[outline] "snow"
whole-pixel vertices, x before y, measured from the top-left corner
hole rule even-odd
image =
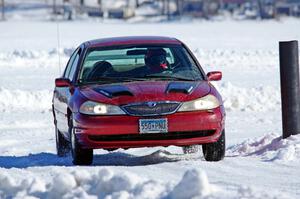
[[[156,180],[151,180],[139,177],[132,173],[114,173],[111,169],[104,168],[97,173],[92,175],[84,171],[77,171],[65,173],[61,173],[54,175],[49,182],[37,177],[26,178],[17,181],[6,173],[0,173],[0,198],[47,198],[51,199],[62,198],[90,198],[121,199],[126,198],[130,199],[137,198],[145,199],[166,198],[178,199],[193,198],[214,198],[218,199],[226,197],[231,197],[231,193],[221,189],[209,183],[206,173],[198,169],[187,170],[177,184],[173,185],[170,183],[162,183]],[[260,198],[264,197],[269,198],[274,198],[279,197],[264,192],[260,193],[256,193],[257,190],[251,188],[239,187],[237,198]],[[284,195],[278,196],[282,198],[286,198]]]
[[[135,198],[147,199],[164,198],[180,199],[191,198],[212,198],[214,199],[229,198],[290,198],[279,193],[268,193],[264,191],[249,187],[241,186],[234,195],[230,192],[213,185],[208,182],[207,174],[203,171],[198,169],[187,170],[179,181],[175,184],[164,182],[163,183],[156,180],[150,180],[146,178],[141,178],[132,173],[114,173],[111,169],[103,168],[99,172],[92,175],[84,170],[60,173],[55,174],[48,182],[38,177],[33,176],[16,180],[5,173],[0,173],[0,198],[47,198],[51,199],[62,198],[103,198],[108,199],[119,198],[117,199],[128,198],[132,199]],[[32,173],[27,173],[27,175],[35,175]]]
[[[235,145],[228,149],[227,155],[232,156],[256,156],[265,161],[272,161],[289,163],[291,161],[300,161],[300,135],[295,135],[291,136],[286,139],[282,139],[282,137],[277,134],[273,133],[271,134],[267,134],[260,138],[252,139],[247,140],[240,144]]]
[[[51,106],[52,92],[48,90],[32,91],[17,90],[13,90],[2,88],[0,86],[0,106],[2,107],[2,111],[11,111],[14,109],[31,110],[29,111],[40,110],[46,110],[50,108]]]
[[[171,198],[300,198],[300,170],[300,136],[296,135],[282,140],[280,88],[279,81],[278,40],[300,40],[300,21],[292,18],[278,21],[194,21],[162,23],[140,23],[111,21],[80,21],[59,23],[61,42],[59,50],[62,64],[59,68],[57,51],[56,23],[47,21],[11,20],[0,23],[0,138],[0,198]],[[104,150],[96,150],[93,165],[84,167],[73,166],[70,157],[58,158],[55,154],[55,140],[51,104],[54,79],[60,75],[71,53],[81,42],[96,38],[123,35],[157,35],[174,36],[185,42],[197,56],[205,71],[219,70],[223,71],[223,81],[213,83],[222,94],[227,113],[226,124],[227,149],[225,159],[220,162],[204,162],[201,148],[197,154],[183,154],[182,149],[174,146],[169,147],[141,148],[108,152]]]
[[[280,108],[281,104],[280,97],[280,92],[279,88],[274,87],[270,86],[260,86],[252,88],[248,88],[238,87],[233,85],[229,82],[223,83],[217,88],[222,94],[224,102],[225,108],[229,111],[235,110],[242,111],[252,111],[256,112],[261,111],[275,110]]]
[[[205,197],[211,194],[213,188],[211,186],[208,181],[208,179],[206,173],[202,171],[192,170],[188,170],[184,175],[180,182],[176,185],[174,189],[171,193],[171,198],[178,199],[191,198],[199,196],[201,197]]]

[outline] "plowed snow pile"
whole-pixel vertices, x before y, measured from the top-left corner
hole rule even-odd
[[[264,192],[256,193],[257,190],[249,188],[243,187],[239,189],[237,194],[233,195],[229,191],[223,190],[209,183],[206,173],[198,169],[189,170],[185,172],[182,178],[177,184],[163,183],[156,180],[151,180],[139,177],[135,174],[126,172],[121,174],[115,173],[109,169],[102,169],[96,174],[91,174],[84,170],[78,170],[73,172],[59,173],[53,176],[49,182],[34,176],[33,177],[16,180],[10,177],[8,173],[4,172],[0,174],[0,198],[46,198],[51,199],[64,198],[87,198],[92,199],[97,198],[114,199],[118,198],[123,199],[133,199],[137,198],[142,199],[171,198],[172,199],[207,198],[216,199],[229,198],[243,198],[247,199],[264,198],[277,198],[275,197],[288,198],[280,194],[275,196]],[[34,175],[32,172],[26,175]]]
[[[0,87],[0,111],[7,111],[7,110],[11,111],[17,109],[33,111],[45,110],[49,110],[51,107],[52,92],[49,90],[33,91],[15,90],[11,90],[3,88]]]
[[[28,178],[17,181],[4,172],[0,174],[0,198],[10,198],[14,197],[19,198],[30,197],[47,198],[51,198],[55,199],[60,198],[123,198],[159,198],[168,197],[176,199],[211,196],[216,192],[216,188],[213,185],[209,184],[206,174],[202,171],[198,170],[188,170],[184,175],[180,182],[176,185],[166,184],[153,180],[143,179],[132,173],[115,174],[111,169],[102,169],[96,174],[92,175],[88,172],[82,170],[69,173],[57,174],[51,178],[50,183],[36,177]]]
[[[298,161],[300,162],[300,135],[291,136],[285,139],[281,139],[283,138],[277,134],[266,134],[265,136],[255,139],[250,139],[240,144],[235,145],[229,148],[227,151],[228,156],[255,156],[260,158],[266,161],[277,161],[281,162]]]
[[[218,89],[222,94],[223,99],[225,107],[227,111],[256,111],[256,112],[260,111],[264,111],[280,109],[281,104],[280,103],[280,92],[278,88],[277,89],[273,87],[267,86],[261,86],[253,88],[242,88],[235,86],[228,82],[229,83],[224,83],[219,86]]]

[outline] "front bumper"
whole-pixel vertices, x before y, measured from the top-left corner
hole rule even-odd
[[[168,146],[172,145],[179,146],[183,146],[216,142],[220,136],[223,129],[224,129],[225,113],[222,106],[212,110],[208,111],[186,112],[176,113],[168,115],[162,116],[141,117],[124,115],[120,116],[89,116],[78,113],[73,114],[74,122],[73,120],[76,137],[83,148],[102,148],[106,149],[121,148],[147,147],[162,146]],[[168,122],[168,133],[160,134],[139,134],[139,119],[144,119],[146,118],[167,118]]]

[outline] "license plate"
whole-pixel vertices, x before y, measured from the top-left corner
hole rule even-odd
[[[168,131],[168,124],[167,119],[140,119],[139,122],[139,127],[140,133],[167,133]]]

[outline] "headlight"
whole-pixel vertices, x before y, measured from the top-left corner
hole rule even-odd
[[[123,115],[126,113],[120,109],[120,107],[112,105],[104,104],[91,101],[85,101],[81,106],[79,110],[79,112],[83,114],[94,115]]]
[[[184,102],[180,108],[179,108],[178,112],[192,111],[203,110],[208,110],[216,108],[219,106],[220,106],[219,100],[214,96],[210,94],[203,97],[192,101]]]

